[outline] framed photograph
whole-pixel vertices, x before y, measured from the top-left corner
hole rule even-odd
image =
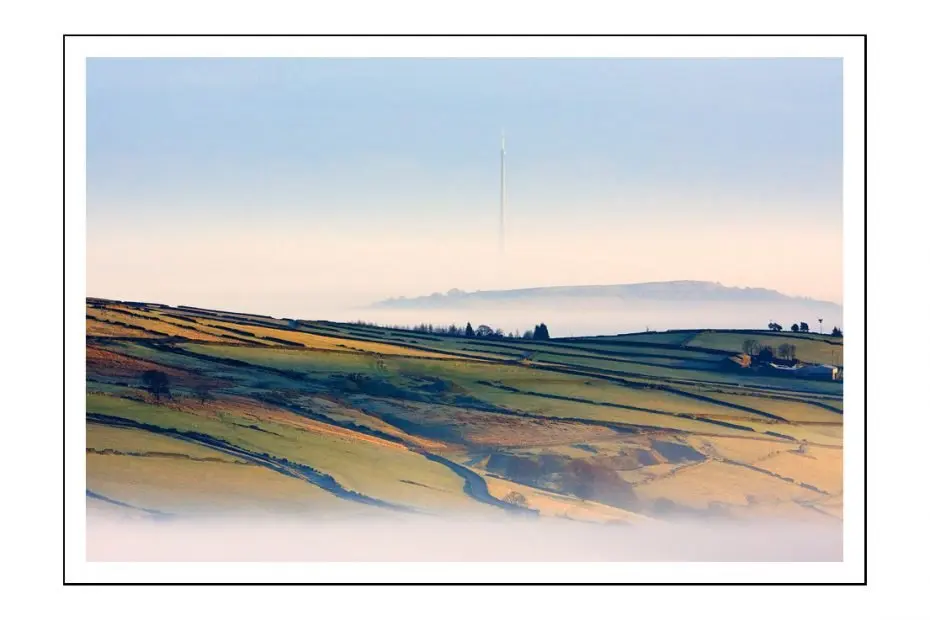
[[[69,37],[65,39],[65,207],[67,271],[87,289],[66,299],[66,573],[84,582],[535,583],[862,582],[864,565],[864,37],[471,37]]]

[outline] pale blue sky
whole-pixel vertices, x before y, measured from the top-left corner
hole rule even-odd
[[[181,247],[196,261],[195,245],[214,256],[237,238],[236,252],[261,261],[267,247],[290,247],[290,260],[313,268],[312,248],[338,248],[334,240],[404,245],[405,251],[385,254],[397,281],[342,291],[334,281],[304,281],[303,286],[352,299],[460,288],[692,278],[771,288],[838,301],[841,296],[842,140],[842,62],[834,59],[89,59],[87,65],[88,283],[91,295],[147,294],[114,266],[122,246],[134,238],[136,272],[168,269],[168,254]],[[508,149],[508,265],[505,277],[483,264],[496,259],[499,133],[506,130]],[[781,268],[755,251],[751,235],[784,251],[785,235],[794,235],[824,265],[816,279],[802,272],[802,262]],[[637,273],[624,253],[583,257],[587,239],[602,239],[629,248],[646,234],[655,238],[656,257],[639,248],[637,262],[650,265]],[[746,245],[740,271],[718,260],[694,261],[695,249],[684,242],[699,227],[712,225],[706,253],[734,252],[725,239]],[[545,251],[561,233],[575,261],[570,272],[551,267],[537,275],[520,258]],[[484,265],[472,271],[441,269],[426,239],[441,239],[441,247],[476,253],[456,262]],[[182,296],[193,291],[210,301],[210,286],[181,290],[159,285],[146,296]],[[227,277],[254,286],[241,269]],[[436,273],[408,265],[433,262]],[[185,277],[181,260],[175,280]]]

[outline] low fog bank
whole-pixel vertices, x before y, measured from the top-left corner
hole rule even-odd
[[[801,302],[751,303],[667,302],[625,302],[598,300],[579,300],[572,302],[552,302],[467,304],[460,307],[410,308],[363,308],[336,312],[330,319],[338,321],[361,320],[386,325],[414,325],[425,323],[447,326],[453,323],[463,327],[468,321],[475,327],[482,324],[501,329],[506,333],[512,331],[521,333],[541,322],[545,322],[552,337],[607,335],[651,330],[662,331],[672,329],[765,329],[770,321],[779,322],[787,330],[792,323],[805,321],[818,330],[817,318],[824,318],[823,329],[827,334],[835,326],[842,327],[842,308],[815,309]]]
[[[296,561],[487,562],[510,561],[538,562],[561,561],[597,562],[686,561],[842,561],[842,524],[819,524],[775,520],[746,522],[714,521],[660,522],[636,525],[605,525],[558,519],[446,519],[435,517],[350,518],[346,519],[242,517],[177,519],[173,520],[124,519],[88,511],[87,561]]]

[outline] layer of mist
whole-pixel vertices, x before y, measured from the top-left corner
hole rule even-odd
[[[595,298],[571,300],[554,298],[547,300],[482,301],[465,299],[461,303],[404,307],[374,307],[341,312],[330,319],[342,321],[361,320],[386,325],[417,325],[423,323],[446,326],[453,324],[463,326],[470,321],[474,327],[484,323],[494,328],[521,333],[542,321],[547,324],[551,337],[606,335],[650,330],[689,329],[765,329],[770,321],[779,322],[787,331],[792,323],[804,321],[815,331],[819,329],[818,318],[823,318],[823,329],[826,334],[835,326],[842,327],[842,306],[814,302],[776,300],[769,302],[719,302],[692,300],[662,301],[626,300]]]
[[[618,299],[626,301],[688,301],[711,302],[715,301],[750,302],[801,301],[822,306],[837,305],[830,302],[788,296],[772,289],[731,287],[713,282],[685,280],[681,281],[653,282],[613,285],[553,286],[516,289],[466,292],[458,289],[453,289],[444,294],[439,293],[413,298],[394,298],[375,303],[377,307],[400,307],[458,305],[464,302],[477,301],[489,301],[500,302],[517,300],[564,299]]]
[[[171,561],[426,562],[641,562],[658,561],[677,562],[700,561],[805,562],[842,561],[842,525],[779,520],[751,521],[696,520],[629,525],[584,523],[565,519],[485,518],[472,519],[407,516],[336,518],[207,517],[166,520],[126,519],[88,511],[87,561]]]

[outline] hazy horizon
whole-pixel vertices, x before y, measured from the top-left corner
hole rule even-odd
[[[87,295],[318,318],[391,297],[413,297],[452,289],[479,290],[677,280],[705,280],[842,303],[842,60],[836,59],[95,59],[87,61]],[[507,132],[508,190],[505,255],[497,254],[500,129]]]

